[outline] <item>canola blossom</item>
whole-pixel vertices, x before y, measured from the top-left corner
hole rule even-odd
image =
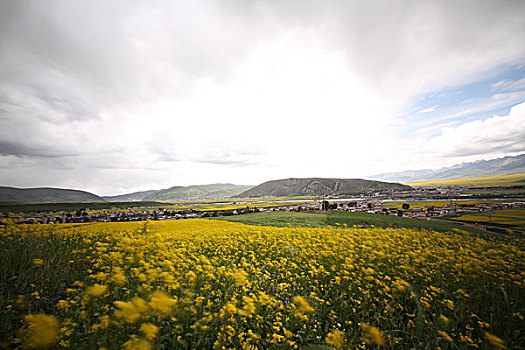
[[[42,314],[36,314],[32,315],[28,315],[24,317],[24,321],[27,325],[27,328],[23,331],[25,339],[24,345],[28,348],[37,348],[55,345],[57,341],[58,325],[59,325],[58,320],[53,316]]]
[[[523,238],[482,238],[463,232],[441,233],[427,230],[366,228],[340,226],[319,228],[252,226],[231,222],[197,219],[196,220],[68,225],[57,227],[29,225],[5,226],[0,230],[0,251],[12,240],[59,238],[83,248],[73,251],[88,267],[86,277],[72,282],[56,302],[56,315],[26,315],[20,336],[26,347],[55,345],[60,348],[153,349],[167,348],[174,349],[285,349],[317,344],[339,349],[375,347],[396,349],[420,347],[435,348],[505,348],[513,344],[523,345],[523,335],[525,258]],[[24,309],[13,299],[11,312]],[[43,329],[41,339],[35,336],[34,329]]]

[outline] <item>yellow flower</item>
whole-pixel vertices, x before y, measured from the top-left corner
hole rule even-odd
[[[449,321],[450,320],[446,317],[447,316],[441,315],[440,314],[439,319],[445,323],[448,323]]]
[[[57,308],[62,310],[66,311],[68,310],[70,306],[68,302],[65,300],[59,300],[57,304],[56,305]]]
[[[28,315],[24,317],[24,322],[30,325],[28,327],[24,332],[27,337],[24,342],[24,345],[29,348],[46,347],[55,345],[57,341],[57,336],[59,324],[58,320],[54,316],[42,314],[35,314],[33,315]]]
[[[115,301],[114,304],[120,309],[115,311],[115,316],[123,320],[128,323],[134,323],[149,309],[146,303],[142,298],[135,297],[131,301],[127,302],[119,301]]]
[[[114,269],[114,273],[111,278],[111,281],[116,285],[120,286],[124,286],[126,283],[126,278],[121,268],[117,267],[115,268]]]
[[[339,330],[332,330],[327,336],[325,340],[327,344],[331,345],[337,349],[344,349],[346,342],[345,333]]]
[[[444,331],[437,331],[439,335],[440,335],[446,340],[450,342],[453,342],[453,339]]]
[[[310,313],[315,311],[316,310],[312,307],[310,305],[306,299],[301,296],[297,296],[293,298],[293,303],[297,305],[298,306],[297,311],[298,312],[302,314],[305,313]]]
[[[248,274],[244,270],[240,269],[238,269],[234,271],[233,277],[235,281],[236,285],[240,285],[240,286],[244,285],[248,281],[247,278]]]
[[[41,259],[38,258],[34,259],[32,261],[34,265],[39,266],[43,264],[45,262]]]
[[[504,341],[498,337],[488,332],[485,332],[485,338],[488,340],[491,345],[497,349],[506,349],[506,347]]]
[[[105,285],[94,284],[96,285],[92,286],[91,286],[86,289],[86,293],[91,296],[95,297],[99,297],[105,294],[107,290],[107,286]]]
[[[84,285],[84,283],[80,281],[75,281],[73,284],[73,286],[78,287],[83,287]]]
[[[146,339],[151,340],[155,339],[156,336],[158,332],[159,328],[155,325],[151,323],[145,323],[140,326],[140,332],[141,330],[144,334]]]
[[[127,350],[149,350],[153,349],[153,348],[152,344],[148,341],[144,339],[137,338],[137,336],[133,335],[132,335],[130,340],[129,340],[122,345],[122,349]]]
[[[364,331],[364,335],[362,339],[364,342],[370,345],[374,345],[385,346],[385,343],[383,338],[382,333],[379,329],[373,326],[371,326],[365,323],[361,323],[360,328]]]
[[[106,329],[109,327],[110,323],[110,316],[108,315],[104,315],[99,317],[99,323],[92,326],[93,329]]]
[[[165,293],[161,291],[155,291],[151,296],[150,300],[149,305],[155,312],[158,316],[165,315],[171,313],[173,309],[177,302],[178,301]]]

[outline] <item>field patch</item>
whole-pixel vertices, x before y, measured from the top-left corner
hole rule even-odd
[[[519,174],[498,175],[482,177],[474,177],[458,179],[442,180],[427,181],[421,182],[410,183],[407,185],[414,186],[447,186],[458,185],[462,186],[483,187],[506,186],[516,186],[525,184],[525,173],[517,173]]]
[[[498,224],[512,226],[517,226],[521,227],[525,225],[525,209],[504,209],[506,210],[501,210],[464,215],[452,219],[460,221],[481,223],[488,224]]]

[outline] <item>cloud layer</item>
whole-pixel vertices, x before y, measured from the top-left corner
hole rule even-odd
[[[44,3],[32,1],[5,1],[0,4],[0,148],[1,184],[17,186],[52,186],[75,187],[106,194],[187,184],[224,181],[248,184],[286,176],[329,176],[352,177],[407,168],[444,165],[450,161],[525,151],[522,104],[502,118],[486,114],[475,120],[461,119],[473,115],[466,106],[447,128],[445,115],[430,115],[442,109],[434,104],[420,110],[433,129],[413,131],[408,113],[421,95],[494,78],[492,99],[480,101],[476,113],[496,108],[506,108],[524,101],[523,76],[498,79],[501,68],[525,64],[524,1],[473,1],[451,2],[417,1],[300,1],[157,1],[146,3],[135,1],[95,1],[77,2],[53,0]],[[428,143],[434,151],[427,155],[411,145]]]

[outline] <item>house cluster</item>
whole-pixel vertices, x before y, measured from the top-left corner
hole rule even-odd
[[[48,224],[81,223],[96,222],[123,222],[153,220],[172,220],[196,218],[238,215],[258,211],[256,208],[247,208],[249,207],[232,210],[220,210],[206,211],[184,210],[166,210],[162,209],[150,210],[138,210],[128,209],[124,211],[112,211],[90,212],[86,210],[73,212],[65,212],[52,214],[48,213],[14,214],[5,216],[1,223],[35,224],[33,223]]]
[[[488,212],[498,210],[512,208],[525,208],[525,201],[516,201],[504,203],[462,203],[462,201],[452,201],[442,206],[429,205],[416,207],[411,207],[408,203],[402,204],[401,208],[389,206],[387,201],[377,198],[373,200],[368,199],[352,200],[334,199],[330,202],[326,200],[295,204],[275,203],[275,206],[257,208],[256,206],[225,210],[210,210],[202,211],[189,209],[179,210],[171,210],[159,208],[155,209],[129,209],[115,211],[107,210],[99,211],[79,210],[71,212],[49,213],[44,212],[27,214],[5,215],[0,223],[15,223],[28,224],[33,223],[52,224],[98,222],[117,222],[155,220],[173,220],[225,216],[238,215],[256,212],[281,211],[306,211],[329,210],[388,215],[392,215],[424,219],[464,215],[470,213]]]
[[[410,205],[400,208],[392,206],[385,206],[386,201],[365,201],[349,202],[329,203],[327,208],[323,208],[321,203],[314,203],[290,206],[260,209],[262,211],[272,211],[276,210],[291,211],[318,210],[329,210],[344,211],[364,213],[402,216],[406,217],[426,219],[432,217],[438,217],[457,216],[472,213],[488,212],[496,210],[525,208],[525,201],[518,201],[502,203],[492,203],[488,202],[484,203],[461,203],[461,201],[453,201],[442,206],[429,205],[417,207],[410,207]]]

